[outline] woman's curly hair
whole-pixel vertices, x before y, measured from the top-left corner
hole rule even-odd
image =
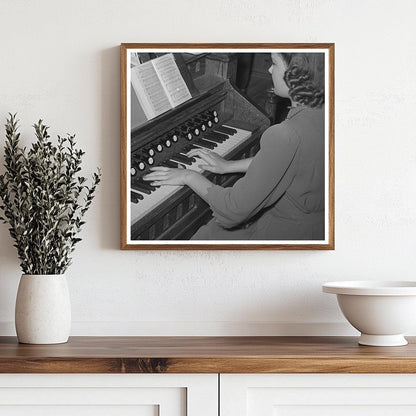
[[[310,107],[321,107],[324,103],[325,94],[324,89],[325,66],[323,53],[282,53],[281,56],[287,65],[287,69],[284,75],[284,79],[289,89],[289,97],[295,102]]]

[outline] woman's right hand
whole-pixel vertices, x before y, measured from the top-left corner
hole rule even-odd
[[[208,150],[202,149],[193,149],[186,154],[190,157],[198,157],[202,159],[205,163],[200,165],[201,168],[207,171],[220,174],[228,173],[230,168],[230,162],[226,160],[220,156],[216,153]]]

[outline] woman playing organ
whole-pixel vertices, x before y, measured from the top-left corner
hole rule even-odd
[[[201,158],[204,163],[201,167],[208,171],[223,174],[238,172],[246,173],[232,187],[224,188],[214,184],[201,174],[191,170],[162,167],[154,167],[143,179],[155,186],[184,185],[188,186],[208,203],[213,213],[214,219],[196,232],[192,239],[199,240],[324,240],[325,229],[324,212],[325,155],[324,78],[324,55],[319,53],[272,54],[272,65],[270,69],[276,94],[290,99],[292,105],[287,117],[281,124],[272,126],[262,134],[259,152],[253,158],[234,161],[227,161],[212,151],[201,149],[190,150],[188,156]]]

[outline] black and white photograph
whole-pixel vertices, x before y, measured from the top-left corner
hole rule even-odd
[[[122,44],[121,52],[122,144],[122,202],[122,248],[142,249],[334,249],[333,165],[334,128],[333,89],[334,79],[333,44],[199,45]]]

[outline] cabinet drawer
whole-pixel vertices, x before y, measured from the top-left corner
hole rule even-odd
[[[98,415],[105,416],[217,416],[218,410],[217,402],[218,398],[218,376],[214,374],[199,375],[171,374],[106,374],[102,375],[88,374],[62,374],[58,375],[40,374],[1,374],[0,379],[0,416],[94,416]]]
[[[289,374],[281,375],[275,374],[255,375],[243,374],[233,375],[223,374],[220,378],[221,394],[220,392],[221,416],[348,416],[352,415],[381,416],[412,416],[416,414],[416,375],[376,374]]]

